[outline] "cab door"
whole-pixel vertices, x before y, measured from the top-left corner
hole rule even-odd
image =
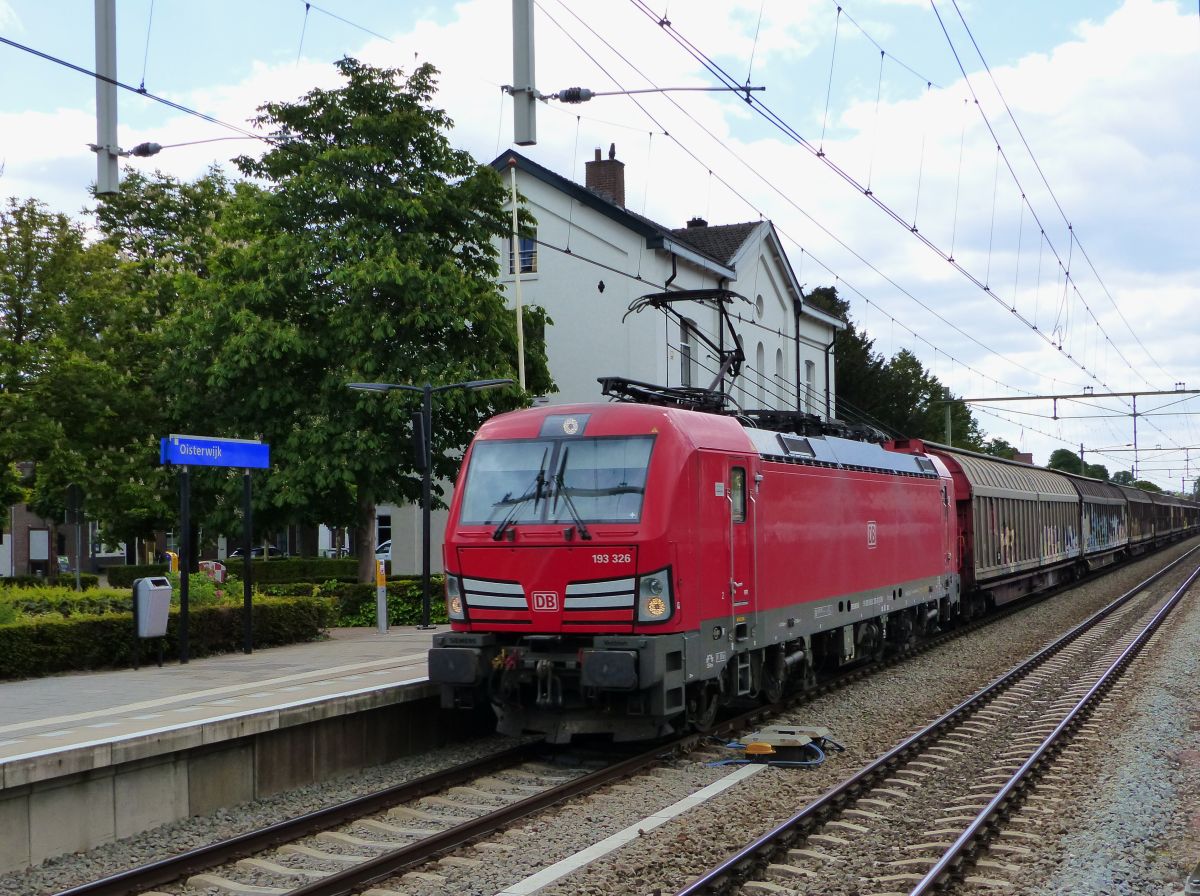
[[[728,500],[729,592],[732,614],[731,627],[735,640],[744,640],[750,637],[751,618],[756,606],[755,558],[755,521],[756,505],[752,493],[752,466],[749,457],[736,456],[729,461],[726,495]]]

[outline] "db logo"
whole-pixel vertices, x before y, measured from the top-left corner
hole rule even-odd
[[[877,545],[877,525],[875,521],[868,521],[867,526],[867,545],[868,549],[874,549]]]
[[[533,611],[555,611],[559,610],[558,593],[550,591],[534,591],[532,595]]]

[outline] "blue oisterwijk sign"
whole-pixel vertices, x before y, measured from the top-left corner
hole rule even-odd
[[[222,439],[201,436],[172,434],[160,441],[160,463],[182,465],[250,468],[269,468],[269,445],[254,440]]]

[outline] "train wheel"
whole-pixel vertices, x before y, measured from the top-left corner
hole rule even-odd
[[[772,671],[764,669],[762,677],[762,691],[765,702],[770,703],[778,703],[782,700],[784,692],[784,685],[783,680]]]
[[[694,727],[701,732],[708,732],[713,728],[721,702],[720,688],[715,682],[696,684],[689,702],[689,716]]]
[[[760,672],[760,693],[763,701],[770,704],[779,703],[783,698],[785,691],[785,685],[788,673],[785,662],[785,656],[783,648],[767,648],[762,657]]]
[[[815,689],[817,685],[817,678],[814,666],[810,658],[806,658],[799,672],[800,687],[802,691],[810,691]]]

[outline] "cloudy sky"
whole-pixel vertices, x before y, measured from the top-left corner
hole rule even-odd
[[[596,148],[614,144],[626,164],[628,207],[674,227],[697,215],[717,224],[768,218],[775,222],[800,280],[809,288],[835,284],[885,356],[907,347],[960,396],[982,397],[1200,389],[1196,318],[1200,303],[1200,16],[1191,0],[1016,0],[1004,3],[961,0],[755,0],[751,2],[538,0],[535,13],[537,88],[546,95],[576,85],[603,92],[717,85],[705,62],[738,83],[764,87],[749,105],[741,95],[694,90],[603,96],[582,105],[538,104],[538,144],[523,150],[537,161],[577,181]],[[187,4],[166,0],[119,0],[118,80],[243,128],[258,104],[337,84],[331,62],[344,54],[403,69],[428,60],[442,71],[438,102],[456,120],[453,142],[489,162],[513,140],[512,103],[501,87],[512,82],[511,4],[505,0],[451,3],[273,0]],[[89,77],[10,45],[0,45],[0,196],[36,197],[55,209],[79,213],[95,175],[94,83]],[[1026,401],[976,406],[982,427],[1045,460],[1055,448],[1070,447],[1115,471],[1133,466],[1133,399],[1070,402]],[[122,90],[119,99],[120,143],[188,144],[127,165],[160,168],[185,178],[262,145],[231,130]],[[1177,490],[1200,469],[1200,395],[1137,398],[1138,475]],[[0,37],[86,68],[95,64],[91,0],[0,0]]]

